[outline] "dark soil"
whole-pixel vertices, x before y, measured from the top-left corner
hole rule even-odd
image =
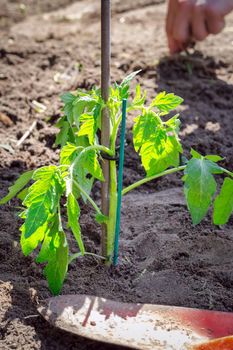
[[[57,161],[58,151],[52,148],[56,131],[53,125],[60,115],[61,104],[58,97],[61,92],[79,87],[86,88],[99,83],[100,71],[99,0],[75,1],[64,0],[54,1],[24,1],[26,8],[19,7],[19,1],[0,1],[1,27],[0,52],[0,198],[6,193],[7,189],[22,171]],[[178,305],[227,311],[233,311],[233,220],[223,228],[212,227],[210,215],[198,227],[193,227],[182,198],[180,177],[174,175],[146,186],[125,196],[122,222],[120,263],[117,269],[107,269],[94,259],[87,258],[78,260],[71,265],[62,293],[87,293],[122,301]],[[147,91],[150,98],[162,90],[176,93],[184,98],[184,105],[180,109],[183,126],[180,134],[186,152],[192,147],[203,153],[219,154],[226,158],[222,164],[232,169],[233,159],[233,60],[232,30],[233,24],[233,14],[228,17],[226,30],[217,37],[211,37],[196,48],[200,51],[171,58],[166,56],[167,52],[164,30],[165,6],[160,0],[149,1],[114,0],[113,9],[112,80],[118,80],[133,70],[142,69],[138,80]],[[82,349],[95,350],[116,348],[76,337],[49,326],[36,312],[36,301],[51,296],[40,267],[33,262],[33,257],[24,257],[20,251],[19,242],[19,221],[16,207],[19,203],[14,200],[11,204],[0,208],[1,231],[0,250],[0,348],[21,350],[32,349]],[[82,228],[87,248],[98,253],[100,229],[92,223],[90,208],[83,207]],[[143,172],[132,145],[130,129],[127,137],[126,165],[124,183],[128,184],[140,178]],[[15,145],[36,119],[36,126],[20,148]],[[43,104],[47,109],[39,113],[35,106],[35,101]],[[71,249],[75,250],[75,244],[71,239]],[[98,198],[98,185],[94,194]],[[128,125],[129,129],[132,124],[131,118]]]

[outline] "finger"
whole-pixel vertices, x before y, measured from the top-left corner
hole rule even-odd
[[[185,45],[190,39],[190,30],[191,20],[192,16],[193,6],[192,2],[188,1],[183,1],[179,3],[176,17],[174,23],[173,28],[174,26],[173,36],[176,41],[180,43],[180,46]]]
[[[168,37],[168,45],[170,53],[171,54],[172,54],[178,53],[183,50],[180,47],[180,43],[178,42],[171,36],[172,37]]]
[[[174,26],[174,21],[176,16],[178,3],[177,0],[169,0],[168,5],[168,9],[166,19],[166,29],[168,44],[169,50],[171,54],[173,54],[179,52],[179,46],[177,42],[174,38],[173,36]]]
[[[191,28],[192,32],[192,36],[195,40],[200,41],[204,40],[208,35],[206,24],[205,10],[204,6],[199,5],[201,6],[195,6],[195,8],[193,12],[192,20],[192,24]]]
[[[206,23],[207,29],[210,34],[217,34],[221,32],[224,28],[225,27],[225,23],[224,18],[223,18],[219,16],[213,16],[207,15],[206,18]]]
[[[233,1],[231,0],[225,1],[227,0],[222,1],[218,0],[219,1],[213,1],[209,3],[208,9],[212,14],[217,15],[224,17],[228,14],[233,10]]]
[[[166,18],[166,31],[167,35],[172,35],[173,26],[174,22],[174,18],[176,17],[177,9],[177,4],[178,6],[177,0],[169,0],[168,3]]]

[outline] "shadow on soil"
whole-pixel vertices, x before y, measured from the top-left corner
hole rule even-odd
[[[161,59],[156,69],[157,73],[156,82],[158,85],[158,91],[164,91],[173,92],[181,96],[184,100],[183,106],[180,112],[181,116],[181,139],[185,146],[184,149],[188,150],[192,147],[204,154],[219,154],[226,158],[223,165],[227,167],[231,167],[233,160],[233,155],[232,148],[233,144],[232,131],[233,124],[232,119],[233,106],[232,102],[233,86],[225,81],[218,78],[222,71],[226,72],[229,65],[222,61],[209,56],[205,56],[200,52],[196,51],[192,54],[184,54],[173,57],[165,57]]]
[[[124,349],[123,347],[108,345],[100,342],[96,342],[79,337],[58,329],[50,325],[38,312],[36,308],[38,304],[37,290],[29,287],[40,283],[40,290],[44,297],[52,297],[42,274],[41,267],[33,262],[33,258],[23,256],[19,245],[20,235],[19,228],[22,221],[18,218],[19,206],[19,200],[13,199],[10,204],[0,207],[1,236],[0,245],[0,263],[1,267],[0,276],[0,299],[3,307],[0,313],[0,320],[1,324],[0,331],[0,340],[4,342],[5,338],[11,333],[13,337],[28,332],[29,325],[32,330],[32,348],[37,343],[39,349],[71,349],[116,350]],[[13,183],[22,172],[27,171],[25,162],[16,159],[9,168],[0,169],[1,186],[0,195],[1,199],[6,193],[7,188]],[[19,342],[18,347],[23,346]]]
[[[39,267],[35,266],[31,258],[23,257],[19,247],[9,248],[12,242],[5,242],[5,244],[1,243],[1,250],[4,249],[6,253],[5,263],[1,253],[1,266],[2,270],[0,276],[0,280],[1,284],[0,293],[1,302],[4,306],[5,312],[1,314],[0,340],[4,341],[7,335],[9,338],[9,333],[17,339],[17,334],[24,334],[30,327],[31,331],[31,338],[33,338],[33,345],[38,344],[38,349],[48,350],[51,349],[66,349],[121,350],[125,349],[124,347],[109,345],[104,343],[93,341],[77,336],[71,334],[65,331],[60,330],[49,324],[37,311],[38,302],[37,291],[29,286],[37,279],[42,280],[41,271]],[[101,304],[100,306],[101,310],[107,310]],[[14,264],[14,274],[11,270]],[[47,290],[47,297],[51,296]],[[20,348],[23,344],[18,344]],[[47,288],[45,284],[43,289]],[[7,294],[8,300],[5,299]],[[10,267],[9,272],[6,271]]]

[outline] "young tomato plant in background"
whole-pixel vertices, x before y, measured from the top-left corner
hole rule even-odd
[[[21,199],[25,210],[19,214],[24,222],[21,228],[21,245],[23,253],[27,256],[38,248],[37,263],[46,263],[44,270],[52,294],[59,294],[67,272],[69,263],[79,256],[96,254],[86,251],[83,241],[79,222],[80,210],[79,201],[89,202],[96,212],[95,219],[98,223],[107,223],[107,256],[103,258],[111,264],[113,258],[116,218],[117,192],[116,141],[121,120],[121,111],[122,99],[129,99],[129,88],[130,82],[138,72],[135,72],[126,77],[120,85],[116,84],[110,88],[110,96],[106,105],[101,97],[100,90],[96,89],[86,92],[78,90],[74,93],[65,93],[61,98],[64,103],[63,114],[57,125],[60,130],[56,139],[56,144],[61,146],[59,165],[50,165],[22,174],[9,189],[9,193],[1,200],[0,204],[4,204],[15,196]],[[184,165],[180,164],[181,155],[183,151],[178,135],[180,124],[179,115],[170,116],[170,112],[176,109],[182,103],[183,99],[171,93],[160,93],[146,106],[146,93],[141,94],[140,85],[137,85],[134,99],[128,103],[127,110],[136,113],[133,130],[133,139],[135,151],[139,153],[146,175],[143,179],[123,189],[123,195],[143,184],[156,178],[177,172],[183,172],[184,192],[189,210],[194,224],[200,223],[213,203],[213,223],[220,226],[227,222],[233,210],[233,173],[216,164],[223,159],[216,155],[203,156],[194,150],[190,152],[191,157]],[[104,181],[100,160],[104,161],[106,157],[110,158],[110,166],[109,217],[104,216],[98,206],[91,197],[92,186],[95,180]],[[101,128],[101,111],[107,105],[109,110],[111,129],[110,144],[109,148],[100,145],[99,132]],[[77,242],[78,252],[70,255],[65,231],[67,228],[71,230]],[[217,195],[217,185],[214,176],[218,174],[225,174],[226,176],[219,194]],[[65,198],[67,217],[66,228],[61,213],[61,198]],[[32,178],[33,182],[32,186],[27,186]]]

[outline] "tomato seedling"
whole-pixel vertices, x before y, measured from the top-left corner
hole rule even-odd
[[[23,253],[27,256],[37,249],[39,253],[36,259],[37,263],[46,263],[44,270],[52,294],[59,294],[68,270],[68,266],[75,258],[86,255],[96,255],[86,251],[83,241],[79,222],[80,210],[79,201],[89,202],[96,212],[95,219],[98,223],[105,223],[107,227],[106,257],[102,257],[110,264],[113,258],[116,218],[117,187],[116,150],[116,141],[121,120],[121,105],[123,99],[128,99],[130,82],[138,72],[134,72],[125,78],[121,84],[115,84],[110,90],[108,102],[104,103],[99,89],[94,88],[90,91],[77,91],[73,93],[65,93],[61,98],[64,103],[63,115],[56,125],[60,130],[56,138],[56,144],[61,146],[59,165],[51,165],[42,167],[34,171],[29,171],[21,175],[9,189],[9,193],[1,200],[0,204],[4,204],[15,196],[21,199],[25,209],[20,215],[24,222],[21,228],[21,245]],[[182,103],[183,99],[171,93],[161,92],[146,106],[146,92],[141,93],[140,85],[137,85],[134,98],[127,104],[127,111],[136,112],[133,129],[133,140],[135,151],[139,153],[146,175],[143,179],[123,189],[123,195],[143,184],[156,178],[177,172],[183,172],[184,193],[194,226],[200,223],[213,203],[213,222],[217,225],[223,225],[228,221],[233,209],[233,173],[216,164],[223,159],[216,155],[209,155],[203,156],[194,150],[190,152],[191,158],[184,164],[180,164],[181,155],[183,151],[178,134],[180,125],[179,115],[170,116],[170,112],[174,110]],[[90,196],[94,180],[104,181],[100,160],[103,162],[106,157],[110,159],[109,215],[104,216],[98,206]],[[109,149],[100,144],[99,137],[101,126],[101,111],[107,106],[109,111],[111,128]],[[69,254],[68,242],[65,231],[68,227],[71,230],[77,242],[79,250],[74,254]],[[218,174],[226,174],[220,193],[217,195],[217,185],[214,176]],[[61,213],[62,197],[66,200],[67,224],[65,225]],[[31,186],[26,186],[32,178],[34,182]]]

